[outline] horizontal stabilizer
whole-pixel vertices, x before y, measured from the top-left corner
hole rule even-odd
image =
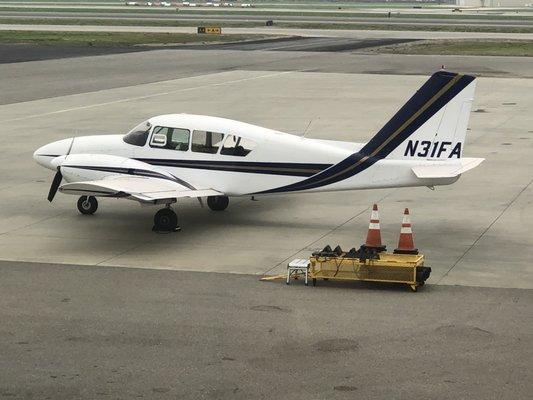
[[[441,161],[429,162],[426,164],[416,166],[412,168],[412,170],[418,178],[450,178],[455,177],[467,171],[476,167],[485,160],[482,158],[462,158],[452,161]]]

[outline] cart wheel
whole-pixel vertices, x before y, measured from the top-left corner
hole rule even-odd
[[[316,286],[316,280],[317,282],[316,278],[313,278],[312,280],[313,286]]]
[[[413,292],[417,292],[417,285],[410,285],[411,289]]]

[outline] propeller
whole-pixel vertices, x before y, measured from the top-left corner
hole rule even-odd
[[[57,167],[57,171],[53,179],[47,198],[49,202],[52,202],[58,190],[60,185],[63,178],[61,171],[61,167],[59,164]],[[64,156],[68,156],[70,154],[74,141],[74,137],[71,142],[67,152]]]
[[[50,188],[49,193],[47,198],[51,203],[60,185],[63,177],[61,172],[60,167],[58,167]]]

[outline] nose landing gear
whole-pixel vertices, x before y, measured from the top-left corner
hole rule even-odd
[[[178,221],[177,214],[168,206],[160,210],[155,214],[154,219],[154,225],[152,230],[158,232],[171,232],[181,230],[178,226]]]
[[[77,207],[80,213],[87,215],[91,215],[95,213],[98,207],[98,203],[97,199],[93,196],[82,196],[78,199],[77,206]]]

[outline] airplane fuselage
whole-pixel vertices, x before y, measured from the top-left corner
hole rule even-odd
[[[222,147],[212,154],[196,152],[191,144],[186,150],[159,148],[152,145],[152,138],[158,123],[151,123],[152,127],[145,145],[136,145],[128,143],[124,140],[125,135],[110,135],[88,136],[66,139],[51,143],[36,151],[35,158],[39,164],[54,170],[57,166],[52,164],[53,159],[68,152],[72,155],[78,154],[116,156],[139,161],[150,165],[157,170],[163,170],[194,186],[208,187],[231,196],[289,193],[305,191],[328,191],[407,186],[428,186],[452,183],[457,179],[419,179],[412,173],[411,168],[422,163],[426,160],[376,160],[370,168],[365,169],[350,178],[307,188],[277,191],[278,188],[291,187],[327,170],[354,155],[365,145],[361,143],[345,142],[304,138],[289,134],[249,125],[247,134],[253,129],[257,130],[254,136],[255,148],[244,156],[222,154]],[[112,171],[94,169],[68,168],[68,164],[62,167],[64,180],[71,182],[101,179]],[[185,122],[178,125],[194,134],[196,128]],[[233,133],[239,129],[232,129]]]

